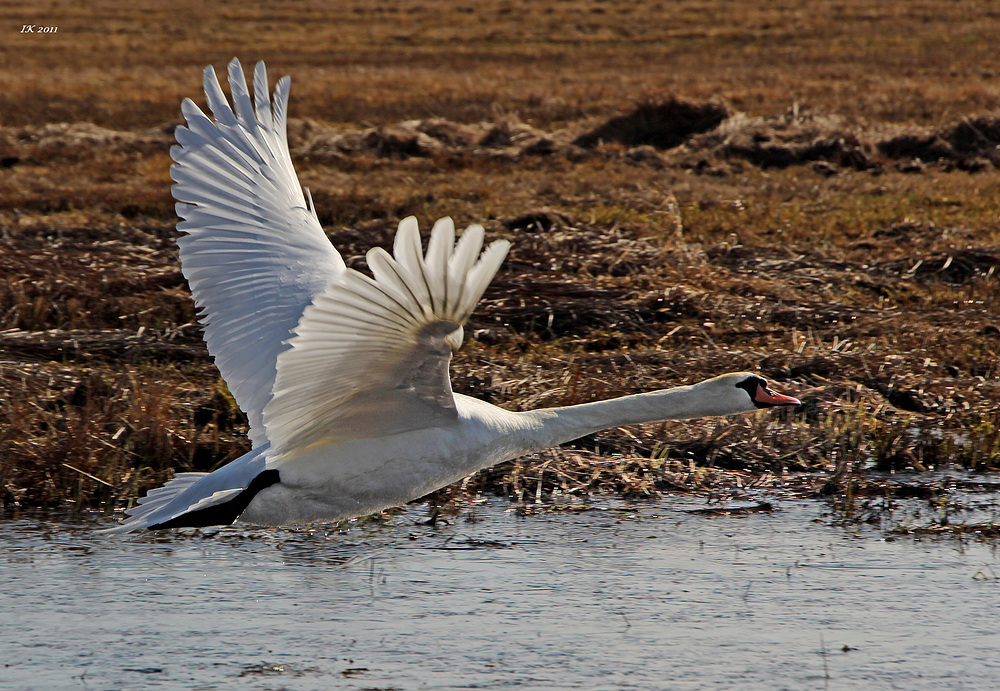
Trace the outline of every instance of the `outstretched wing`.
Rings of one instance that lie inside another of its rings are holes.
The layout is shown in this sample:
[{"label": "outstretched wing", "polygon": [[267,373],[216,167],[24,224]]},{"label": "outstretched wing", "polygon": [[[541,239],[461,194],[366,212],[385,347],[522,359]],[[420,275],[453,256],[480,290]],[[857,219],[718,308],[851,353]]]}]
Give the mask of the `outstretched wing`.
[{"label": "outstretched wing", "polygon": [[461,345],[464,325],[507,253],[509,242],[496,240],[480,255],[484,234],[482,226],[469,226],[455,245],[455,228],[450,218],[441,219],[434,226],[425,257],[422,253],[417,221],[411,217],[401,221],[391,256],[381,248],[370,249],[366,257],[374,279],[348,268],[307,306],[288,349],[279,354],[273,396],[264,409],[264,422],[274,457],[285,451],[323,440],[343,440],[383,436],[414,429],[445,424],[457,417],[448,371],[451,353]]},{"label": "outstretched wing", "polygon": [[214,122],[188,98],[181,106],[188,125],[176,129],[177,145],[171,148],[173,189],[182,237],[178,240],[182,267],[200,311],[208,348],[236,400],[249,417],[251,442],[256,449],[267,441],[262,413],[271,396],[276,374],[276,362],[308,304],[345,269],[343,261],[322,230],[310,200],[308,206],[291,164],[286,135],[286,117],[290,79],[284,76],[277,84],[272,105],[268,95],[266,70],[262,61],[255,66],[253,104],[240,63],[235,58],[227,68],[235,111],[226,100],[213,68],[204,71],[204,88]]}]

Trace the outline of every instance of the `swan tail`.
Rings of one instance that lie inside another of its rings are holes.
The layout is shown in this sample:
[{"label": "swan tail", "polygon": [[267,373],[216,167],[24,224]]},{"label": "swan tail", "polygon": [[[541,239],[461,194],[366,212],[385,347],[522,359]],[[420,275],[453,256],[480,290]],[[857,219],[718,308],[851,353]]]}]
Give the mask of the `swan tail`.
[{"label": "swan tail", "polygon": [[164,485],[152,490],[133,507],[126,510],[127,519],[100,532],[107,534],[122,534],[144,529],[160,529],[178,527],[197,527],[213,525],[228,525],[235,521],[258,492],[279,480],[277,471],[264,469],[264,453],[268,446],[263,446],[211,473],[180,473]]}]

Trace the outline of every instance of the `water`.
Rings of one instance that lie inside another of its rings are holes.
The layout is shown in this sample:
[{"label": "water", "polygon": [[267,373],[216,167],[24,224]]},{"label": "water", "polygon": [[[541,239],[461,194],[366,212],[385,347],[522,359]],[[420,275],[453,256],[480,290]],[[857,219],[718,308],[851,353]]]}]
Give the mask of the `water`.
[{"label": "water", "polygon": [[772,515],[708,516],[688,512],[697,504],[675,500],[637,506],[607,505],[604,510],[517,517],[505,501],[493,500],[437,526],[421,525],[427,510],[413,506],[387,524],[356,526],[348,532],[227,529],[130,538],[96,536],[89,526],[21,519],[0,523],[0,688],[7,689],[830,689],[991,689],[1000,677],[1000,559],[994,543],[885,540],[875,533],[861,534],[816,521],[825,510],[818,502],[782,501]]}]

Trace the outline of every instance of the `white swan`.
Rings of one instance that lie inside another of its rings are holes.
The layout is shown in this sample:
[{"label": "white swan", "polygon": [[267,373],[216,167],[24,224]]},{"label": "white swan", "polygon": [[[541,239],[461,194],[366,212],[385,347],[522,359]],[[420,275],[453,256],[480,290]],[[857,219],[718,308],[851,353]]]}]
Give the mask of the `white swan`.
[{"label": "white swan", "polygon": [[436,222],[424,255],[415,218],[401,221],[391,254],[377,247],[366,254],[373,279],[347,267],[320,227],[310,197],[307,205],[292,166],[285,134],[289,78],[280,79],[270,102],[264,63],[255,66],[253,104],[238,60],[227,66],[234,108],[230,108],[211,66],[204,71],[204,87],[214,123],[188,98],[181,106],[188,125],[177,128],[172,171],[180,232],[180,259],[202,317],[208,347],[238,404],[249,416],[252,451],[212,473],[184,473],[145,496],[111,532],[244,522],[272,525],[341,520],[399,505],[491,465],[608,428],[645,422],[747,412],[763,407],[796,405],[800,401],[771,391],[763,379],[751,373],[728,374],[693,385],[581,405],[513,413],[450,390],[449,361],[463,340],[463,326],[507,253],[509,242],[498,239],[481,252],[485,230],[476,224],[466,228],[457,243],[451,219]]}]

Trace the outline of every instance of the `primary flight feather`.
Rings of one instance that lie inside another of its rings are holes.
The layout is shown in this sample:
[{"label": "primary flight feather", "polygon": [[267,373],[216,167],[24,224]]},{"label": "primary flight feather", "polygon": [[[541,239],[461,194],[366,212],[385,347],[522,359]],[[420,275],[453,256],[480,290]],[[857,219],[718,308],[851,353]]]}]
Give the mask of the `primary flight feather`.
[{"label": "primary flight feather", "polygon": [[303,193],[293,169],[285,132],[290,78],[280,79],[271,101],[264,63],[255,65],[252,99],[239,61],[228,65],[231,107],[211,66],[204,71],[204,88],[212,119],[188,98],[181,104],[186,126],[178,127],[171,153],[182,268],[200,312],[208,348],[235,399],[250,421],[251,452],[211,473],[181,473],[163,487],[151,491],[112,532],[245,522],[276,525],[342,520],[403,503],[494,464],[610,427],[651,421],[748,412],[763,407],[796,405],[797,399],[772,392],[760,376],[744,372],[722,375],[698,384],[581,405],[514,413],[450,390],[450,355],[462,344],[463,327],[505,257],[510,243],[498,239],[483,249],[485,230],[476,224],[464,229],[458,240],[452,219],[438,220],[424,252],[415,218],[401,221],[391,254],[377,247],[366,254],[371,277],[347,267],[323,231],[309,197]]}]

